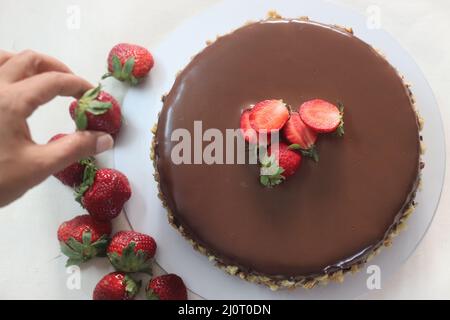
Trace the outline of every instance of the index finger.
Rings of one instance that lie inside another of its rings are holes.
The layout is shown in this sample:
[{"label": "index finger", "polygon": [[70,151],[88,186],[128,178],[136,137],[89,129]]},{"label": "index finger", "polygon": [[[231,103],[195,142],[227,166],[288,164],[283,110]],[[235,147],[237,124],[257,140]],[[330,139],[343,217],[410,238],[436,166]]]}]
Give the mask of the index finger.
[{"label": "index finger", "polygon": [[31,115],[34,110],[41,105],[51,100],[57,96],[71,96],[75,98],[79,98],[88,90],[93,87],[89,82],[73,74],[58,72],[46,72],[15,83],[8,87],[8,94],[13,94],[16,106],[25,117]]},{"label": "index finger", "polygon": [[29,50],[24,51],[12,56],[0,67],[0,83],[11,83],[45,72],[54,71],[72,73],[70,69],[62,62],[50,56]]},{"label": "index finger", "polygon": [[0,67],[14,55],[11,53],[0,49]]}]

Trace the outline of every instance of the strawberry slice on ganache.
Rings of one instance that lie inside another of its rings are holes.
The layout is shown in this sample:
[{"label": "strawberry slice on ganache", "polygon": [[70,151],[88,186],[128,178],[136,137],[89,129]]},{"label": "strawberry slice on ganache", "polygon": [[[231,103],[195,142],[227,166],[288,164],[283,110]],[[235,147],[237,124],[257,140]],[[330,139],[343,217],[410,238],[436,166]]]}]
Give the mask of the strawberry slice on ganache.
[{"label": "strawberry slice on ganache", "polygon": [[318,136],[317,132],[312,129],[305,124],[302,120],[298,112],[292,112],[290,118],[285,125],[283,129],[283,135],[286,140],[291,144],[291,149],[299,149],[304,156],[311,157],[314,161],[319,162],[319,156],[315,146]]},{"label": "strawberry slice on ganache", "polygon": [[[257,144],[259,149],[264,148],[259,159],[261,168],[260,183],[266,187],[273,187],[280,184],[293,175],[300,168],[303,156],[312,158],[315,162],[319,162],[319,156],[316,148],[316,144],[319,134],[335,132],[339,137],[344,135],[343,105],[339,103],[338,106],[321,99],[313,99],[302,104],[298,111],[293,111],[281,100],[265,100],[258,103],[252,108],[243,111],[240,120],[240,130],[245,140],[251,144]],[[282,142],[271,141],[271,134],[282,132]],[[261,134],[267,134],[266,144],[262,146],[260,141]]]},{"label": "strawberry slice on ganache", "polygon": [[254,130],[251,126],[249,117],[252,110],[251,109],[247,109],[242,112],[242,113],[240,121],[240,127],[241,133],[243,137],[248,143],[255,144],[258,142],[258,134],[255,129]]},{"label": "strawberry slice on ganache", "polygon": [[336,132],[340,136],[344,135],[343,109],[343,105],[339,103],[339,107],[331,103],[321,99],[315,99],[306,102],[301,105],[299,109],[299,113],[302,121],[308,126],[318,133],[327,133]]},{"label": "strawberry slice on ganache", "polygon": [[281,129],[289,119],[290,115],[289,111],[285,103],[281,100],[266,100],[256,104],[251,111],[249,115],[249,119],[251,127],[258,132],[266,132],[277,131]]}]

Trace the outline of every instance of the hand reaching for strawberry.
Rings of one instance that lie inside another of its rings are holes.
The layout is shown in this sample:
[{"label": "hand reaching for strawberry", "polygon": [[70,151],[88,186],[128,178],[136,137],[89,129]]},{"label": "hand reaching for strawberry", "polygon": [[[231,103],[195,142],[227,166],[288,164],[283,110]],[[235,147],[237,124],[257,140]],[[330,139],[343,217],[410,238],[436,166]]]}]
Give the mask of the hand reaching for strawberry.
[{"label": "hand reaching for strawberry", "polygon": [[[74,188],[77,200],[90,214],[80,215],[59,225],[58,236],[62,253],[68,257],[67,265],[77,265],[99,256],[107,256],[117,271],[104,276],[94,289],[93,300],[133,300],[141,285],[127,273],[152,273],[152,263],[156,250],[156,242],[152,237],[132,231],[120,231],[109,241],[112,228],[111,220],[119,216],[125,202],[131,197],[131,188],[127,177],[117,170],[97,168],[93,155],[111,149],[123,123],[119,102],[111,95],[103,90],[100,84],[94,88],[88,82],[72,73],[68,67],[54,58],[30,51],[14,54],[0,50],[0,176],[0,207],[11,202],[52,174],[65,185]],[[75,134],[55,134],[46,145],[38,145],[33,141],[26,120],[38,107],[57,96],[71,96],[77,99],[71,103],[69,110],[78,130]],[[112,49],[108,59],[108,73],[105,77],[113,76],[134,86],[147,75],[154,64],[152,54],[138,45],[120,44]],[[147,287],[148,299],[187,299],[186,287],[182,279],[174,274],[151,279]]]},{"label": "hand reaching for strawberry", "polygon": [[113,138],[108,134],[90,131],[77,132],[60,138],[46,145],[38,145],[32,139],[26,120],[38,107],[58,96],[70,96],[79,98],[93,86],[83,79],[73,74],[67,66],[52,57],[30,51],[26,51],[16,54],[0,51],[0,184],[0,207],[5,205],[24,194],[27,190],[41,182],[50,175],[59,171],[83,158],[105,151],[113,146]]}]

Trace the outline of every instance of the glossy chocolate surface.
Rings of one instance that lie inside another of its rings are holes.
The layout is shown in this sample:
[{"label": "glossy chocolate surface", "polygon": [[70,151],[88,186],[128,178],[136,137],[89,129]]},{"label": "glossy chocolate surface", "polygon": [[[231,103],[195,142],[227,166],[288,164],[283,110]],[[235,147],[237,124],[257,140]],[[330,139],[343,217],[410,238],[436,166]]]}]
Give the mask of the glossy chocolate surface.
[{"label": "glossy chocolate surface", "polygon": [[[336,28],[304,21],[270,20],[248,25],[220,38],[197,55],[177,78],[171,91],[166,97],[159,121],[156,138],[156,161],[161,191],[178,224],[183,226],[189,236],[226,264],[237,265],[251,273],[286,277],[316,275],[347,267],[363,259],[378,245],[412,199],[418,179],[420,151],[417,118],[405,86],[395,69],[370,46],[349,33]],[[345,136],[321,135],[318,140],[319,164],[304,158],[302,166],[295,176],[276,188],[268,189],[259,184],[259,169],[257,165],[174,165],[171,160],[171,151],[176,142],[171,142],[171,132],[178,127],[192,131],[196,120],[203,121],[203,130],[238,128],[242,110],[260,100],[281,98],[295,109],[303,102],[316,97],[345,104]]]}]

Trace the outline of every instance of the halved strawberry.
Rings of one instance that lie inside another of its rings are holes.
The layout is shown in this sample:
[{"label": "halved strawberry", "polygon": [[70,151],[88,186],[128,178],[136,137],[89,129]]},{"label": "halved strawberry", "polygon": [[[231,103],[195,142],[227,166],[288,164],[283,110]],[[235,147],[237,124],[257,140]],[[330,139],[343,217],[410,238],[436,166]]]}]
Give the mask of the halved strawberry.
[{"label": "halved strawberry", "polygon": [[300,116],[298,112],[292,112],[290,118],[285,125],[283,129],[283,133],[285,138],[291,145],[291,149],[297,149],[301,150],[302,154],[309,157],[313,158],[317,163],[318,159],[318,154],[315,148],[315,144],[318,136],[317,132],[316,132],[309,127],[302,121]]},{"label": "halved strawberry", "polygon": [[343,135],[344,132],[343,127],[343,108],[341,104],[340,109],[336,106],[324,100],[319,99],[315,99],[306,102],[301,105],[299,111],[300,116],[304,123],[315,131],[319,133],[328,133],[336,131],[339,135]]},{"label": "halved strawberry", "polygon": [[265,130],[268,132],[280,130],[288,120],[290,115],[287,107],[285,103],[281,100],[266,100],[256,104],[251,111],[249,116],[250,126],[258,132]]},{"label": "halved strawberry", "polygon": [[250,143],[257,143],[258,134],[255,129],[251,128],[249,117],[252,109],[248,109],[243,111],[242,116],[241,114],[240,125],[241,133],[245,140]]},{"label": "halved strawberry", "polygon": [[279,130],[273,131],[268,131],[266,132],[262,130],[259,132],[252,128],[250,122],[249,118],[252,111],[252,109],[245,109],[242,114],[240,121],[240,125],[241,133],[245,140],[251,144],[257,144],[259,140],[259,142],[262,146],[266,146],[270,144],[272,134],[279,133]]}]

